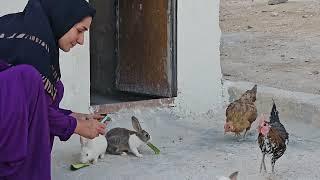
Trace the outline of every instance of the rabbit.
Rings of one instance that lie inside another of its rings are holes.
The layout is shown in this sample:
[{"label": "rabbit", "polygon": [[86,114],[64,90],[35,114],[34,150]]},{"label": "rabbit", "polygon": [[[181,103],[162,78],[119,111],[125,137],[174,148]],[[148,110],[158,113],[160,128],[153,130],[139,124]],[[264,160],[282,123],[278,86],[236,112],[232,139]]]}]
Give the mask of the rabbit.
[{"label": "rabbit", "polygon": [[81,149],[80,158],[80,162],[83,163],[87,163],[92,162],[93,164],[97,163],[97,162],[99,158],[103,159],[105,155],[108,144],[106,139],[104,135],[99,135],[99,136],[93,139],[88,139],[81,136],[80,137]]},{"label": "rabbit", "polygon": [[125,128],[119,128],[121,127],[114,128],[107,132],[106,137],[108,142],[108,146],[107,151],[109,154],[118,155],[126,155],[126,152],[131,152],[136,156],[141,158],[143,155],[139,153],[138,149],[137,148],[141,145],[145,143],[145,144],[151,141],[151,137],[148,132],[147,132],[141,128],[139,121],[135,116],[132,116],[132,122],[133,128],[137,131],[132,131]]},{"label": "rabbit", "polygon": [[237,171],[233,173],[228,177],[223,177],[225,176],[219,177],[216,179],[218,180],[237,180],[238,172],[239,171]]}]

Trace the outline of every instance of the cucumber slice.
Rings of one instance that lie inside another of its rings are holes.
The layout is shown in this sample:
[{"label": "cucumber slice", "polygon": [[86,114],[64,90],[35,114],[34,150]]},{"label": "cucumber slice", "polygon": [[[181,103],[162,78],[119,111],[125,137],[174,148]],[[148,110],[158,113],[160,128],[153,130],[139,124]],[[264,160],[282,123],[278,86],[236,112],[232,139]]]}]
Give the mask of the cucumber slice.
[{"label": "cucumber slice", "polygon": [[74,171],[82,168],[85,167],[89,166],[91,164],[85,163],[77,163],[75,164],[71,164],[70,169]]},{"label": "cucumber slice", "polygon": [[150,142],[146,144],[156,153],[154,154],[160,154],[160,150]]}]

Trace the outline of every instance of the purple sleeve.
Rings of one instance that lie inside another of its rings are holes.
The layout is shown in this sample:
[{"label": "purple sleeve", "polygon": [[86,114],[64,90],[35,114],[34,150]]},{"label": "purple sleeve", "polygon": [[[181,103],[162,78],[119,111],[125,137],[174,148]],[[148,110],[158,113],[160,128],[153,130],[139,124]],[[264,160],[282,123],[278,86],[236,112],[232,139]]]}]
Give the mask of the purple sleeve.
[{"label": "purple sleeve", "polygon": [[[60,102],[62,99],[64,91],[64,89],[63,85],[61,81],[56,82],[57,94],[55,101],[54,100],[50,106],[49,104],[48,114],[49,112],[49,119],[50,131],[51,135],[57,136],[59,137],[61,141],[65,141],[69,139],[74,132],[77,124],[77,120],[73,117],[69,116],[72,112],[72,111],[60,108],[59,107]],[[49,94],[47,98],[50,98]]]},{"label": "purple sleeve", "polygon": [[77,120],[73,117],[64,114],[55,108],[56,107],[49,106],[48,113],[49,117],[49,121],[50,131],[51,135],[57,136],[59,137],[61,141],[65,141],[69,139],[74,132],[77,124]]}]

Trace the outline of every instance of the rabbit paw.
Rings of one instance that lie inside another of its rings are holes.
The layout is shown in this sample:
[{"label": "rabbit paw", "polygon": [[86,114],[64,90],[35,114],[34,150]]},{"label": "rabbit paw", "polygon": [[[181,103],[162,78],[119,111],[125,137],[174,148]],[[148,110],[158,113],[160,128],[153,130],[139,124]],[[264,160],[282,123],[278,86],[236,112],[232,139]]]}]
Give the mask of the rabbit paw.
[{"label": "rabbit paw", "polygon": [[126,152],[122,152],[121,155],[122,156],[127,156],[127,153]]},{"label": "rabbit paw", "polygon": [[99,155],[100,159],[103,159],[105,156],[105,154],[101,154]]},{"label": "rabbit paw", "polygon": [[96,164],[98,162],[98,158],[94,159],[93,158],[92,164]]},{"label": "rabbit paw", "polygon": [[142,158],[144,156],[141,154],[136,154],[137,157]]},{"label": "rabbit paw", "polygon": [[140,154],[137,148],[133,148],[132,150],[131,148],[131,152],[138,157],[141,157],[139,158],[143,157],[142,154]]}]

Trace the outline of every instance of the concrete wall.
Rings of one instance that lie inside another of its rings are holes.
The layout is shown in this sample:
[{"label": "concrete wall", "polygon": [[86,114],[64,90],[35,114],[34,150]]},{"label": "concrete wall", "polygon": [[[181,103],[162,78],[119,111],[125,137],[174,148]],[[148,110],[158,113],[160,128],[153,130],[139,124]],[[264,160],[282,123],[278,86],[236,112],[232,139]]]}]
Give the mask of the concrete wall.
[{"label": "concrete wall", "polygon": [[221,72],[219,46],[220,46],[220,38],[221,32],[219,26],[219,0],[197,0],[196,2],[193,0],[178,0],[178,64],[178,97],[176,101],[179,109],[184,111],[205,112],[213,108],[223,100],[222,97]]},{"label": "concrete wall", "polygon": [[0,10],[0,16],[2,16],[9,13],[14,13],[20,11],[22,11],[27,3],[27,0],[12,0],[12,1],[4,3],[4,2],[1,3]]},{"label": "concrete wall", "polygon": [[[219,26],[219,0],[197,0],[197,3],[193,0],[178,0],[178,92],[178,96],[176,99],[178,109],[184,111],[205,112],[214,108],[223,100],[222,93],[220,57],[219,55],[220,37],[221,34]],[[85,112],[88,108],[90,100],[90,83],[89,44],[89,35],[87,32],[84,46],[75,48],[71,53],[66,54],[62,53],[61,56],[62,79],[65,84],[65,97],[63,100],[63,106],[78,111]],[[13,0],[8,3],[2,3],[0,10],[1,14],[17,11],[23,8],[27,0]]]},{"label": "concrete wall", "polygon": [[71,53],[61,53],[61,58],[60,63],[62,74],[62,81],[65,85],[65,93],[64,98],[62,101],[62,106],[73,110],[77,112],[83,112],[83,113],[87,112],[90,105],[90,68],[89,45],[89,36],[88,33],[85,37],[85,43],[83,46],[74,48]]}]

